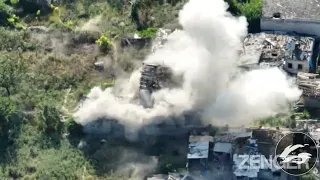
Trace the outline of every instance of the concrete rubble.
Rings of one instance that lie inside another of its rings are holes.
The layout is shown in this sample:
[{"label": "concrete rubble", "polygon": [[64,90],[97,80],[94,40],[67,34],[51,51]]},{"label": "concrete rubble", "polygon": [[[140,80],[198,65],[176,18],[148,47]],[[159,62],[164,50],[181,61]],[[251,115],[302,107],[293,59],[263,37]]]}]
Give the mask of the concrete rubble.
[{"label": "concrete rubble", "polygon": [[242,48],[240,51],[240,65],[249,65],[258,64],[262,67],[280,67],[284,65],[285,61],[292,60],[306,61],[310,60],[313,52],[314,41],[316,41],[311,37],[297,36],[282,34],[272,34],[267,32],[267,33],[250,34],[244,39]]},{"label": "concrete rubble", "polygon": [[300,89],[303,90],[303,95],[306,96],[310,96],[315,98],[319,98],[320,96],[320,79],[317,78],[318,74],[306,73],[298,73],[297,79],[297,83]]},{"label": "concrete rubble", "polygon": [[154,38],[151,50],[153,52],[157,50],[158,49],[162,48],[163,46],[167,41],[169,35],[174,32],[178,30],[171,31],[173,30],[168,29],[164,29],[160,28],[161,29],[158,29],[157,35],[155,39]]}]

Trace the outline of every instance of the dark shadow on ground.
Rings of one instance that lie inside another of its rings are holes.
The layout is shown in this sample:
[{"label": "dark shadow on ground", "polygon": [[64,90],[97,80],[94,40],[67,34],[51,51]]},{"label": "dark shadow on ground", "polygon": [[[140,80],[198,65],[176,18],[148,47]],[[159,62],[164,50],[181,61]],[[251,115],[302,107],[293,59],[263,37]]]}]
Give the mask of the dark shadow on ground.
[{"label": "dark shadow on ground", "polygon": [[[0,167],[5,167],[10,164],[14,163],[17,159],[16,158],[17,151],[16,153],[17,148],[15,143],[15,139],[21,134],[21,127],[23,123],[23,119],[24,119],[23,115],[19,113],[15,114],[9,119],[8,123],[4,129],[5,131],[0,138]],[[9,170],[9,174],[13,179],[17,179],[21,178],[18,172],[10,171]]]},{"label": "dark shadow on ground", "polygon": [[[198,116],[194,113],[186,113],[186,115],[174,118],[164,117],[156,117],[156,120],[138,129],[137,133],[131,135],[125,133],[125,127],[114,120],[101,119],[94,122],[90,123],[83,127],[85,132],[87,132],[89,128],[91,130],[90,135],[85,133],[80,136],[73,133],[69,134],[69,140],[74,147],[75,148],[80,148],[86,157],[94,166],[97,175],[105,175],[119,168],[123,163],[128,164],[143,163],[157,156],[158,161],[156,165],[155,172],[160,173],[166,173],[175,169],[185,168],[187,159],[188,143],[189,134],[193,131],[197,131],[201,132],[211,129],[201,123]],[[138,139],[133,140],[129,138],[134,136]],[[128,156],[132,152],[132,157]]]}]

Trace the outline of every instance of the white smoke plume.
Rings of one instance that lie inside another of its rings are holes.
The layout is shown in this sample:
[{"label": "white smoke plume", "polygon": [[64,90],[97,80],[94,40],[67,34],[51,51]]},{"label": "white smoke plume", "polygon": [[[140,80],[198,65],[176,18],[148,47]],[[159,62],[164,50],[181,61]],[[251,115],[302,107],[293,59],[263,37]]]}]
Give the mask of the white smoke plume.
[{"label": "white smoke plume", "polygon": [[190,0],[180,12],[179,21],[183,27],[183,31],[178,31],[170,35],[165,46],[147,57],[146,62],[162,64],[171,68],[174,74],[183,76],[183,84],[181,88],[163,89],[154,94],[154,107],[150,109],[145,109],[133,101],[139,87],[139,71],[134,72],[129,80],[123,81],[114,88],[103,91],[97,87],[92,89],[82,107],[75,114],[77,121],[82,125],[100,118],[105,117],[116,119],[127,127],[139,127],[154,120],[155,117],[164,116],[181,115],[184,111],[193,110],[204,110],[203,121],[207,123],[222,121],[226,124],[245,124],[257,118],[269,116],[282,111],[288,101],[293,101],[298,99],[301,93],[296,87],[292,87],[285,74],[278,69],[258,70],[242,74],[236,75],[238,60],[238,50],[242,45],[242,41],[247,33],[247,22],[245,17],[234,17],[227,11],[228,5],[222,0]]}]

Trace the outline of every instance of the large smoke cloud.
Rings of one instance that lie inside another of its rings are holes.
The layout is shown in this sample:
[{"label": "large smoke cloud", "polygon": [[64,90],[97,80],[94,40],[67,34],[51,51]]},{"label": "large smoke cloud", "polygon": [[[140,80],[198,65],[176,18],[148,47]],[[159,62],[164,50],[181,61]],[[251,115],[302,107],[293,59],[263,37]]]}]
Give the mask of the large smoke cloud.
[{"label": "large smoke cloud", "polygon": [[207,123],[217,122],[245,124],[257,118],[265,117],[285,110],[287,102],[297,100],[301,93],[296,87],[292,87],[285,74],[278,69],[257,70],[242,74],[236,74],[238,59],[238,50],[242,45],[242,41],[247,33],[247,20],[243,17],[234,17],[227,11],[228,5],[222,0],[190,0],[180,12],[179,20],[184,29],[171,34],[165,46],[147,57],[146,62],[163,64],[171,68],[176,75],[181,75],[184,81],[181,88],[163,89],[154,94],[155,104],[153,109],[145,109],[133,100],[139,88],[139,71],[134,72],[130,78],[125,81],[120,81],[114,89],[110,88],[104,91],[97,87],[92,89],[83,105],[75,114],[79,123],[84,124],[104,117],[116,119],[127,127],[141,126],[154,120],[154,117],[163,116],[181,115],[184,111],[197,110],[204,112],[202,120]]}]

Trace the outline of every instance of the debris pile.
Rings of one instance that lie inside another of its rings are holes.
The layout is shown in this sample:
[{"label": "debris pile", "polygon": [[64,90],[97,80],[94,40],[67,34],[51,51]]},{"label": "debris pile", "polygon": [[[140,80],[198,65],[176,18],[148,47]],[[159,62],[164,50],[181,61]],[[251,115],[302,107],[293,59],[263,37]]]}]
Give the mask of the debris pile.
[{"label": "debris pile", "polygon": [[320,82],[318,78],[317,79],[318,74],[306,73],[299,72],[297,78],[297,83],[299,87],[303,92],[303,94],[304,96],[313,97],[315,98],[320,97]]},{"label": "debris pile", "polygon": [[149,91],[151,93],[164,87],[167,80],[170,79],[170,75],[168,69],[164,67],[158,65],[144,64],[143,67],[141,74],[140,83],[140,89],[145,89]]},{"label": "debris pile", "polygon": [[292,36],[281,34],[260,33],[258,34],[250,34],[244,39],[243,44],[243,48],[240,52],[240,59],[242,64],[248,64],[259,63],[263,67],[279,67],[283,65],[285,61],[292,60],[307,61],[311,59],[313,51],[314,42],[314,38],[310,37],[296,36]]},{"label": "debris pile", "polygon": [[162,48],[166,41],[167,41],[168,37],[173,31],[169,29],[165,29],[159,28],[161,29],[158,29],[157,35],[153,42],[152,47],[152,52],[156,51],[157,49]]}]

